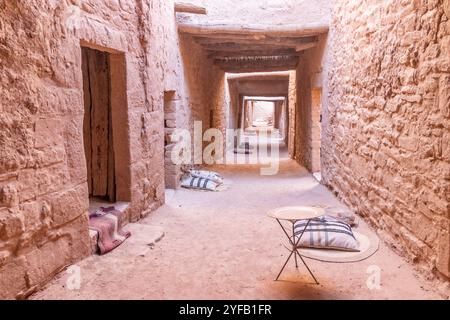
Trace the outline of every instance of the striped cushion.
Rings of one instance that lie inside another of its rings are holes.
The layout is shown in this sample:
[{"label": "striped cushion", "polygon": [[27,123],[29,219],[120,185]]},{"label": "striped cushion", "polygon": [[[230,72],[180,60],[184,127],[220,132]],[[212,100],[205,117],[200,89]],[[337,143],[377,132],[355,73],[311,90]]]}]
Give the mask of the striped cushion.
[{"label": "striped cushion", "polygon": [[[311,220],[300,241],[297,247],[302,247],[339,250],[348,251],[359,251],[359,246],[358,242],[354,236],[351,228],[348,224],[330,216],[324,216]],[[294,224],[295,240],[297,241],[307,224],[307,220],[299,220]]]},{"label": "striped cushion", "polygon": [[223,179],[218,173],[213,171],[197,170],[190,170],[189,173],[190,173],[192,177],[199,178],[209,179],[218,184],[222,184],[223,183]]},{"label": "striped cushion", "polygon": [[198,189],[203,190],[216,191],[218,184],[211,180],[210,179],[200,178],[189,176],[189,177],[183,180],[181,184],[182,187],[190,189]]}]

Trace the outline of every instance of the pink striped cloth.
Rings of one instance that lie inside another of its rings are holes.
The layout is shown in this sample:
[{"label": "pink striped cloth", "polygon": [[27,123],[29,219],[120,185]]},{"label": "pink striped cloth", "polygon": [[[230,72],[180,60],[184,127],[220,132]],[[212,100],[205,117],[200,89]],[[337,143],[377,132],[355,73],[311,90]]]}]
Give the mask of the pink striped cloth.
[{"label": "pink striped cloth", "polygon": [[102,255],[109,252],[117,247],[124,242],[127,238],[131,236],[132,233],[122,230],[123,218],[123,213],[111,206],[112,207],[102,207],[89,215],[89,228],[98,232],[98,242],[99,254]]}]

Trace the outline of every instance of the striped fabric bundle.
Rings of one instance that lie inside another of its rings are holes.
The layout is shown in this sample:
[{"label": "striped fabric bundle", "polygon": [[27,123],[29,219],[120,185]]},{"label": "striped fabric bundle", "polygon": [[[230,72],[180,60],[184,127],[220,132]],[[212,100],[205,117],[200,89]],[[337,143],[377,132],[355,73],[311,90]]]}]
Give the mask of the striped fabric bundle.
[{"label": "striped fabric bundle", "polygon": [[189,173],[190,173],[192,177],[198,178],[202,178],[210,180],[218,184],[222,184],[223,183],[223,179],[218,173],[213,171],[197,170],[190,170]]},{"label": "striped fabric bundle", "polygon": [[305,220],[300,220],[295,223],[294,227],[295,241],[298,241],[298,239],[307,225],[308,225],[301,238],[298,247],[302,247],[322,249],[329,249],[347,251],[358,251],[359,244],[354,235],[351,228],[348,224],[330,216],[324,216],[319,218],[313,219],[309,222]]},{"label": "striped fabric bundle", "polygon": [[116,210],[114,206],[109,207],[102,207],[89,215],[89,228],[99,233],[98,234],[97,246],[100,256],[111,251],[124,242],[127,238],[131,236],[131,233],[122,229],[124,217],[122,211]]},{"label": "striped fabric bundle", "polygon": [[194,176],[189,176],[189,177],[183,180],[181,184],[182,187],[192,189],[199,189],[203,190],[216,191],[218,184],[210,179],[193,177]]},{"label": "striped fabric bundle", "polygon": [[253,152],[254,147],[253,147],[247,142],[245,142],[240,145],[234,148],[234,153],[237,154],[252,154]]}]

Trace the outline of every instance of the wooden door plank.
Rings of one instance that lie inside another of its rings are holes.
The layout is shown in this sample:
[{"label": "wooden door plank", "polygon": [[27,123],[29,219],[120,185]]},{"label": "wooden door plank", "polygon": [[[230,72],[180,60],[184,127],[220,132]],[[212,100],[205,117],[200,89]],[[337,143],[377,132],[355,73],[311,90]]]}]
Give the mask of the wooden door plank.
[{"label": "wooden door plank", "polygon": [[92,165],[91,161],[92,157],[91,134],[91,99],[90,90],[91,92],[89,77],[89,62],[88,53],[86,48],[82,48],[82,67],[83,83],[84,105],[83,134],[85,154],[87,171],[87,178],[89,194],[92,194]]},{"label": "wooden door plank", "polygon": [[92,103],[91,118],[92,150],[92,196],[107,196],[108,166],[108,128],[109,80],[106,55],[97,51],[88,50],[89,60],[89,73],[91,85],[91,99]]}]

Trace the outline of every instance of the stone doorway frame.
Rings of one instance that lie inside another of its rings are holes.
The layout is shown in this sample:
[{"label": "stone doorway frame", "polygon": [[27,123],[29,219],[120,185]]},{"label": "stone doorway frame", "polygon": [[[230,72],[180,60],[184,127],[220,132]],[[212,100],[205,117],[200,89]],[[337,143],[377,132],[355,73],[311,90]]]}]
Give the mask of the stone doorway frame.
[{"label": "stone doorway frame", "polygon": [[171,138],[177,127],[177,113],[178,105],[181,101],[179,96],[177,94],[176,90],[170,89],[164,91],[163,107],[164,117],[164,146],[165,150],[164,159],[164,170],[165,188],[170,189],[179,189],[181,186],[181,177],[182,173],[181,166],[173,163],[172,160],[172,152],[174,151],[175,143]]}]

